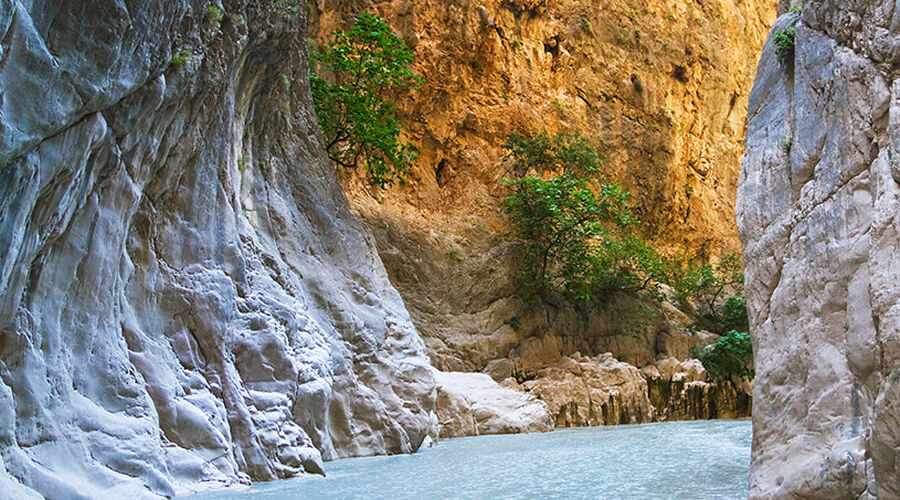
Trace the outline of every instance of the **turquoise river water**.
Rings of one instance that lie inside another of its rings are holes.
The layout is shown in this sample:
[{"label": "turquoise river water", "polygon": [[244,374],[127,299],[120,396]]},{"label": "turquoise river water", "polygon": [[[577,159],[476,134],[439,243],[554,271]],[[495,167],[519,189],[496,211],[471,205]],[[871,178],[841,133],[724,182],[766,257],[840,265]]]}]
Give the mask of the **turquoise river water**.
[{"label": "turquoise river water", "polygon": [[544,434],[489,436],[443,440],[436,446],[411,455],[346,459],[326,463],[327,477],[303,477],[255,485],[243,491],[223,491],[188,497],[192,500],[276,500],[331,499],[401,500],[412,499],[610,499],[735,500],[747,497],[752,423],[744,421],[701,421],[559,430]]}]

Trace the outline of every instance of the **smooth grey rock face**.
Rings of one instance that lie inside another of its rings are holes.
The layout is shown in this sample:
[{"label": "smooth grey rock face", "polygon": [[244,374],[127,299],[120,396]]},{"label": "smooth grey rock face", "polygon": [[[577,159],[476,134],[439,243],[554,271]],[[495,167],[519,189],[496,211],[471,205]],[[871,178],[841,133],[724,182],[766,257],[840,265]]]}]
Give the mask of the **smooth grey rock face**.
[{"label": "smooth grey rock face", "polygon": [[352,217],[318,140],[309,98],[304,2],[207,2],[179,0],[122,3],[97,0],[13,2],[0,2],[0,411],[0,491],[22,498],[158,498],[251,478],[263,480],[322,470],[321,458],[414,451],[435,430],[435,381],[421,342],[396,291],[390,285],[367,230]]},{"label": "smooth grey rock face", "polygon": [[804,2],[802,14],[781,16],[772,33],[796,23],[797,37],[794,57],[782,65],[776,59],[771,38],[763,53],[750,101],[744,162],[738,197],[737,213],[745,260],[748,302],[755,345],[754,435],[750,498],[900,499],[900,335],[900,219],[900,32],[897,28],[898,10],[894,1],[817,1]]}]

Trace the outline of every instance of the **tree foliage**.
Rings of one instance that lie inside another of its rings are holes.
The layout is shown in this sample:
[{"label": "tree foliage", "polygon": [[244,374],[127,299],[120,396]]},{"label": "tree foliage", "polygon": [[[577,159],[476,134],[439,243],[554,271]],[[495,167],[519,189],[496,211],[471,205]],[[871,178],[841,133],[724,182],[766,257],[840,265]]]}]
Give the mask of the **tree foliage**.
[{"label": "tree foliage", "polygon": [[737,254],[729,254],[722,257],[719,263],[703,265],[689,265],[683,260],[675,264],[670,264],[669,281],[676,293],[676,298],[680,305],[685,306],[692,302],[701,316],[707,321],[710,328],[718,332],[723,332],[734,329],[743,330],[749,328],[744,293],[743,263]]},{"label": "tree foliage", "polygon": [[516,238],[522,243],[523,255],[520,261],[524,283],[532,296],[548,302],[563,301],[584,304],[613,291],[635,292],[655,288],[657,275],[662,272],[662,261],[654,249],[631,232],[630,227],[638,223],[631,212],[628,200],[629,196],[618,184],[595,182],[593,190],[588,176],[599,177],[603,157],[579,134],[560,134],[553,136],[539,134],[533,136],[511,135],[505,145],[512,160],[513,178],[503,181],[513,190],[513,194],[504,199],[504,208],[514,224]]},{"label": "tree foliage", "polygon": [[795,47],[796,33],[796,29],[793,27],[787,27],[775,33],[774,38],[776,59],[777,58],[780,63],[785,63],[793,57]]},{"label": "tree foliage", "polygon": [[387,23],[370,13],[357,16],[349,30],[332,32],[333,41],[311,54],[311,87],[316,115],[325,138],[326,148],[331,159],[340,167],[353,168],[362,165],[367,169],[371,183],[380,187],[392,185],[407,172],[415,160],[416,154],[413,148],[400,140],[401,129],[397,105],[385,96],[395,92],[416,87],[422,81],[410,68],[414,61],[414,55],[401,38],[394,34]]},{"label": "tree foliage", "polygon": [[[512,161],[512,176],[503,181],[514,192],[503,200],[504,209],[513,224],[515,237],[522,245],[520,263],[523,281],[530,297],[549,303],[566,302],[583,310],[612,292],[643,293],[659,300],[669,297],[685,309],[693,309],[706,327],[719,333],[726,332],[715,344],[695,353],[713,379],[753,378],[751,340],[747,331],[748,324],[743,285],[743,265],[738,254],[725,255],[718,263],[698,265],[690,255],[665,256],[635,233],[634,228],[639,224],[630,211],[629,196],[618,184],[602,182],[602,158],[584,138],[577,134],[539,135],[511,135],[504,145]],[[663,294],[665,284],[672,290]]]},{"label": "tree foliage", "polygon": [[[551,304],[563,302],[578,306],[590,306],[612,292],[641,293],[659,300],[669,297],[685,309],[693,309],[707,328],[724,334],[715,344],[696,354],[714,379],[737,377],[752,379],[752,349],[749,334],[737,332],[747,330],[747,314],[743,288],[743,265],[738,254],[725,255],[718,263],[698,265],[690,255],[666,256],[637,235],[634,229],[639,223],[631,213],[627,193],[616,183],[602,182],[602,158],[584,138],[576,134],[539,135],[511,135],[504,145],[512,161],[512,176],[503,182],[514,192],[503,200],[504,209],[513,224],[515,238],[521,243],[522,253],[519,261],[526,290],[531,297]],[[666,284],[672,292],[663,293]]]},{"label": "tree foliage", "polygon": [[542,133],[535,135],[525,135],[513,133],[508,138],[504,146],[513,160],[513,172],[519,176],[526,175],[531,171],[539,173],[550,172],[589,175],[600,171],[603,165],[603,158],[590,144],[584,137],[577,133],[563,133],[552,136]]},{"label": "tree foliage", "polygon": [[739,379],[754,380],[752,340],[749,333],[740,332],[732,330],[722,336],[713,344],[696,353],[711,379],[720,381],[724,380]]},{"label": "tree foliage", "polygon": [[707,328],[721,333],[733,329],[746,330],[748,321],[743,293],[743,266],[739,256],[730,253],[714,264],[696,265],[690,255],[666,256],[636,234],[637,221],[630,210],[628,193],[615,183],[602,182],[602,157],[579,133],[561,134],[511,135],[504,145],[512,162],[512,178],[503,181],[514,193],[503,200],[505,213],[510,216],[516,238],[522,245],[521,271],[524,283],[532,296],[549,302],[566,301],[578,304],[594,301],[611,292],[643,293],[662,301],[664,284],[672,288],[674,300],[684,308],[695,309]]},{"label": "tree foliage", "polygon": [[568,173],[545,180],[531,175],[506,182],[515,189],[515,194],[505,199],[505,211],[516,221],[516,235],[524,244],[523,272],[526,284],[537,294],[547,298],[556,293],[561,293],[568,299],[589,299],[597,265],[599,261],[597,249],[606,234],[604,223],[623,225],[628,223],[629,215],[625,209],[626,195],[616,186],[609,186],[605,195],[597,195],[585,185],[585,181]]}]

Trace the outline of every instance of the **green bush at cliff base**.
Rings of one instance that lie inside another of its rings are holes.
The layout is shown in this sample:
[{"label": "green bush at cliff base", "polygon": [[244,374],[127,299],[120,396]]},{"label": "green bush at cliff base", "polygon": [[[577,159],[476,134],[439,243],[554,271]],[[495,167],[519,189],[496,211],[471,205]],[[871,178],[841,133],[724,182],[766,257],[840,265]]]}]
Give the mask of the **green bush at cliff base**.
[{"label": "green bush at cliff base", "polygon": [[683,309],[694,309],[705,323],[704,327],[720,333],[733,329],[744,330],[748,329],[748,322],[744,289],[743,263],[737,254],[729,254],[722,257],[719,263],[702,265],[692,265],[687,258],[668,260],[667,282],[675,292],[675,301]]},{"label": "green bush at cliff base", "polygon": [[712,380],[721,381],[736,379],[752,380],[754,378],[752,341],[750,334],[731,330],[721,337],[713,344],[694,354],[700,360]]},{"label": "green bush at cliff base", "polygon": [[748,322],[743,291],[743,264],[736,254],[725,255],[717,264],[696,265],[690,256],[665,256],[635,233],[639,223],[632,214],[627,193],[616,183],[602,182],[603,159],[584,137],[576,133],[562,134],[511,135],[504,145],[512,162],[512,176],[502,182],[514,192],[503,200],[503,207],[513,226],[515,239],[521,243],[520,269],[526,297],[554,304],[565,302],[578,306],[588,306],[615,292],[646,296],[664,301],[663,285],[669,285],[674,292],[672,300],[683,309],[695,311],[703,327],[719,333],[733,329],[746,331]]},{"label": "green bush at cliff base", "polygon": [[630,210],[627,193],[617,183],[602,183],[598,179],[602,165],[602,156],[579,134],[538,135],[522,135],[512,134],[504,146],[512,160],[513,178],[504,179],[504,184],[513,190],[513,194],[503,200],[504,209],[514,226],[514,236],[522,244],[521,267],[523,281],[529,296],[549,303],[566,302],[576,305],[587,305],[614,291],[633,293],[644,291],[653,293],[657,290],[663,267],[662,260],[652,247],[632,233],[630,227],[637,224]]},{"label": "green bush at cliff base", "polygon": [[311,53],[311,88],[317,120],[325,138],[326,149],[331,159],[340,167],[353,168],[362,165],[367,169],[371,184],[381,187],[392,185],[403,177],[415,160],[416,152],[411,146],[400,140],[401,129],[397,105],[384,96],[415,87],[423,81],[410,70],[415,55],[384,21],[368,13],[357,16],[349,30],[332,32],[334,41]]},{"label": "green bush at cliff base", "polygon": [[723,330],[749,330],[749,323],[746,305],[746,299],[742,291],[727,298],[722,305],[720,309],[720,320]]}]

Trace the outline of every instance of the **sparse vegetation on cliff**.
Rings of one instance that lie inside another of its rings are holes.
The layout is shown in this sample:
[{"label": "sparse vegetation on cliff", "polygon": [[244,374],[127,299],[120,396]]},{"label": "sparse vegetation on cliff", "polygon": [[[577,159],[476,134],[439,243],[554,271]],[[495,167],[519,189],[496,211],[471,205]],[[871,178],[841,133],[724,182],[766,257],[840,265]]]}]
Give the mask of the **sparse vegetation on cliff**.
[{"label": "sparse vegetation on cliff", "polygon": [[392,185],[403,177],[416,159],[415,149],[400,140],[401,129],[397,105],[386,97],[389,93],[417,87],[422,80],[410,70],[415,55],[384,21],[371,14],[363,14],[357,17],[349,30],[332,32],[334,41],[311,53],[311,90],[318,123],[324,135],[327,153],[334,163],[345,168],[366,167],[371,184],[381,187]]},{"label": "sparse vegetation on cliff", "polygon": [[523,278],[530,292],[545,300],[553,300],[559,296],[565,300],[583,301],[591,298],[601,258],[598,244],[605,239],[604,223],[619,225],[627,224],[626,214],[619,212],[625,195],[619,191],[607,198],[599,197],[585,185],[585,180],[567,173],[546,180],[533,176],[506,181],[516,192],[505,200],[505,211],[516,220],[516,235],[524,243],[522,264]]},{"label": "sparse vegetation on cliff", "polygon": [[748,325],[744,288],[743,263],[737,254],[729,254],[722,257],[719,263],[703,265],[691,265],[685,260],[670,260],[667,269],[668,282],[675,291],[676,302],[684,309],[689,309],[692,304],[700,318],[704,320],[707,328],[720,333],[733,329],[746,330]]},{"label": "sparse vegetation on cliff", "polygon": [[639,223],[632,214],[627,193],[617,183],[604,183],[601,173],[603,163],[601,155],[578,133],[553,135],[541,134],[529,136],[512,134],[504,146],[512,160],[512,178],[503,182],[515,192],[503,200],[504,209],[514,227],[514,236],[522,244],[521,273],[528,295],[549,303],[566,302],[579,307],[596,303],[612,292],[647,295],[658,300],[664,300],[663,284],[672,288],[671,299],[684,310],[693,311],[703,327],[719,333],[733,329],[746,330],[748,322],[743,289],[743,263],[737,254],[726,255],[718,263],[698,265],[690,255],[667,257],[637,235],[634,229]]},{"label": "sparse vegetation on cliff", "polygon": [[794,27],[789,27],[783,29],[775,34],[773,39],[776,46],[775,53],[777,58],[781,63],[785,63],[793,57],[795,45],[796,31]]},{"label": "sparse vegetation on cliff", "polygon": [[177,53],[173,55],[170,61],[172,65],[182,65],[190,61],[193,55],[190,49],[185,49],[181,50]]},{"label": "sparse vegetation on cliff", "polygon": [[207,6],[207,13],[210,25],[210,27],[215,29],[219,29],[224,16],[222,9],[216,5],[211,4]]},{"label": "sparse vegetation on cliff", "polygon": [[550,136],[546,134],[524,135],[514,133],[509,136],[503,147],[514,161],[512,167],[518,177],[526,176],[531,170],[535,173],[545,173],[549,172],[578,174],[583,176],[599,172],[603,165],[603,158],[590,144],[584,137],[577,133],[561,134]]}]

